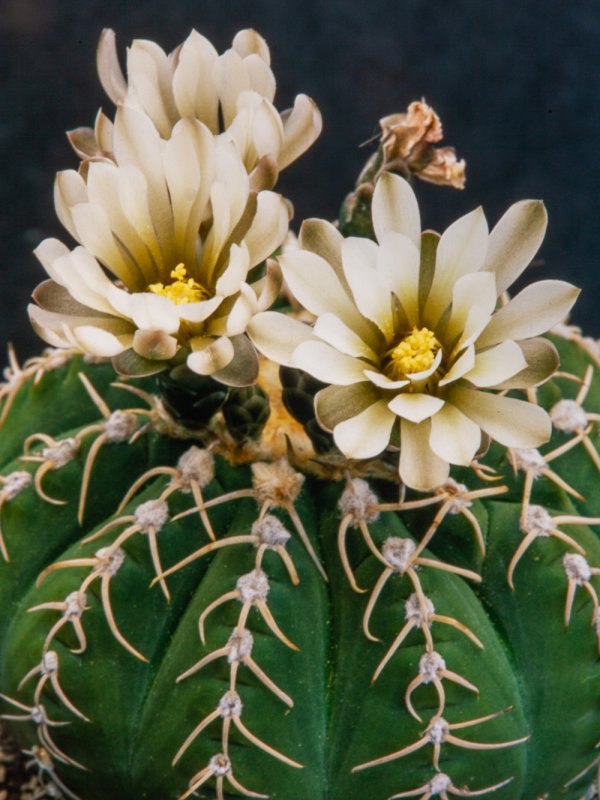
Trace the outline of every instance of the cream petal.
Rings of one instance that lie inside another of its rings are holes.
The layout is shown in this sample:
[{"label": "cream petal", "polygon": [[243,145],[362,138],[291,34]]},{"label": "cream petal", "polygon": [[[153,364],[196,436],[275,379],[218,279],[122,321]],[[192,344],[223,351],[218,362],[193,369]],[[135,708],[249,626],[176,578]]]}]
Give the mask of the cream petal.
[{"label": "cream petal", "polygon": [[54,264],[58,259],[69,256],[70,252],[68,247],[58,240],[54,238],[47,238],[41,242],[33,252],[51,278],[62,285],[65,285],[54,269]]},{"label": "cream petal", "polygon": [[312,328],[290,317],[280,313],[271,311],[265,311],[254,316],[248,325],[247,332],[254,344],[261,353],[276,363],[291,367],[293,353],[300,344],[313,339]]},{"label": "cream petal", "polygon": [[450,368],[439,382],[438,385],[442,387],[447,385],[461,378],[475,366],[475,349],[472,344],[467,346],[465,350],[461,354],[454,362]]},{"label": "cream petal", "polygon": [[190,344],[193,351],[188,357],[186,362],[188,367],[195,372],[202,375],[211,375],[223,369],[233,360],[234,354],[234,349],[233,345],[229,339],[225,337],[221,337],[217,339],[206,337],[197,337],[190,340]]},{"label": "cream petal", "polygon": [[264,277],[253,283],[252,287],[257,296],[257,310],[261,312],[266,311],[275,301],[279,295],[283,281],[283,276],[280,268],[277,262],[272,259],[267,259],[266,272]]},{"label": "cream petal", "polygon": [[235,145],[223,138],[218,138],[214,154],[215,172],[215,180],[219,181],[226,189],[226,195],[231,221],[231,229],[233,229],[240,219],[247,205],[249,192],[249,177]]},{"label": "cream petal", "polygon": [[111,153],[113,148],[113,134],[114,128],[113,123],[100,109],[96,116],[94,130],[96,141],[100,150],[106,153]]},{"label": "cream petal", "polygon": [[390,379],[382,373],[374,370],[365,369],[363,370],[365,378],[366,376],[370,382],[379,388],[391,391],[402,388],[409,385],[410,381],[406,379],[396,380],[392,380]]},{"label": "cream petal", "polygon": [[567,282],[548,280],[535,283],[527,287],[496,312],[478,340],[478,347],[486,347],[506,339],[520,340],[535,337],[547,331],[565,318],[581,291]]},{"label": "cream petal", "polygon": [[219,307],[223,301],[223,297],[216,296],[204,301],[189,303],[184,303],[177,306],[177,309],[180,319],[193,323],[199,323],[208,319]]},{"label": "cream petal", "polygon": [[214,68],[214,76],[221,104],[224,128],[228,128],[235,117],[237,112],[237,99],[243,91],[251,90],[250,79],[243,60],[235,50],[231,49],[219,56]]},{"label": "cream petal", "polygon": [[431,420],[431,432],[429,440],[430,447],[439,458],[456,465],[469,466],[481,444],[481,431],[478,425],[467,417],[452,404],[446,403],[442,409]]},{"label": "cream petal", "polygon": [[[163,272],[168,273],[165,265],[165,261],[150,212],[147,182],[142,172],[134,166],[120,166],[117,171],[119,202],[126,218],[149,253],[153,264],[152,270],[148,271],[148,281],[145,276],[137,288],[142,290],[153,280],[159,280]],[[151,274],[156,274],[156,279],[151,278]]]},{"label": "cream petal", "polygon": [[346,386],[329,386],[319,391],[315,396],[315,413],[319,424],[326,430],[331,432],[338,424],[358,415],[381,399],[376,389],[368,382]]},{"label": "cream petal", "polygon": [[363,361],[341,353],[323,342],[307,341],[299,345],[293,354],[292,365],[307,372],[311,375],[324,383],[342,385],[364,382],[365,377],[363,373],[366,363]]},{"label": "cream petal", "polygon": [[79,345],[84,351],[93,355],[103,357],[113,357],[124,351],[129,346],[130,342],[125,342],[113,334],[100,328],[86,325],[87,326],[78,326],[72,329],[73,334]]},{"label": "cream petal", "polygon": [[377,240],[380,242],[389,231],[406,235],[420,250],[421,232],[420,213],[415,195],[408,182],[399,176],[386,172],[378,180],[375,189],[372,202],[372,211],[373,225]]},{"label": "cream petal", "polygon": [[130,165],[137,167],[143,174],[147,182],[148,190],[148,203],[154,227],[161,243],[163,252],[171,248],[173,235],[173,221],[169,197],[163,169],[162,156],[164,145],[156,129],[149,118],[142,111],[126,106],[120,106],[115,114],[114,133],[114,151],[116,160],[119,166]]},{"label": "cream petal", "polygon": [[172,73],[167,54],[155,43],[148,40],[134,40],[127,53],[127,68],[129,89],[131,94],[138,100],[146,113],[152,120],[157,129],[163,138],[168,138],[178,115],[175,105],[172,90]]},{"label": "cream petal", "polygon": [[404,418],[401,422],[401,444],[399,469],[400,477],[406,486],[421,491],[431,491],[445,482],[449,474],[449,464],[433,452],[429,443],[431,432],[431,420],[426,420],[418,424],[413,423]]},{"label": "cream petal", "polygon": [[307,250],[320,256],[330,265],[349,297],[351,292],[344,273],[342,262],[342,247],[344,238],[337,227],[327,221],[315,218],[311,218],[303,222],[300,230],[298,244],[301,249]]},{"label": "cream petal", "polygon": [[395,293],[403,308],[410,326],[414,326],[418,323],[419,311],[419,289],[420,255],[419,251],[411,239],[400,233],[389,232],[382,237],[377,255],[377,272],[383,284],[391,291]]},{"label": "cream petal", "polygon": [[542,243],[547,225],[547,214],[543,202],[534,200],[523,200],[511,206],[490,233],[487,255],[483,270],[493,272],[496,277],[498,295],[502,294],[519,276],[532,260]]},{"label": "cream petal", "polygon": [[496,388],[501,389],[522,389],[540,385],[549,379],[559,366],[560,360],[556,347],[548,340],[541,337],[518,342],[528,366],[512,377],[499,384]]},{"label": "cream petal", "polygon": [[246,335],[237,335],[230,340],[234,350],[233,358],[226,366],[211,375],[214,379],[226,385],[241,387],[255,384],[259,374],[259,362],[257,353],[252,343]]},{"label": "cream petal", "polygon": [[116,47],[116,39],[115,32],[111,29],[104,29],[100,36],[97,51],[97,68],[101,84],[109,97],[116,106],[123,101],[127,90],[127,83],[119,64]]},{"label": "cream petal", "polygon": [[131,259],[118,244],[111,229],[107,213],[102,206],[85,203],[73,207],[72,216],[78,235],[78,239],[84,247],[103,263],[107,268],[129,288],[138,288],[141,282],[151,282],[153,276],[148,276],[149,280],[145,281],[145,276],[141,276],[140,272]]},{"label": "cream petal", "polygon": [[129,288],[133,290],[145,289],[148,282],[160,280],[161,276],[158,268],[150,250],[124,211],[120,199],[119,184],[120,170],[113,162],[92,162],[88,168],[87,185],[89,200],[91,205],[102,208],[106,215],[109,226],[117,242],[124,247],[127,254],[127,262],[134,265],[136,280]]},{"label": "cream petal", "polygon": [[236,34],[232,42],[232,47],[243,59],[255,53],[268,67],[270,64],[270,53],[269,48],[265,40],[258,32],[253,29],[243,29]]},{"label": "cream petal", "polygon": [[327,312],[319,316],[314,326],[314,334],[341,352],[351,356],[364,358],[373,361],[377,361],[377,356],[373,350],[352,330],[347,326],[335,315]]},{"label": "cream petal", "polygon": [[[166,143],[163,154],[163,167],[173,212],[174,228],[174,238],[177,248],[182,254],[184,262],[187,260],[186,255],[193,251],[197,234],[196,228],[192,249],[185,243],[186,235],[189,228],[189,219],[204,177],[201,172],[201,168],[198,161],[193,135],[189,128],[194,124],[189,120],[183,120],[176,125],[170,138]],[[208,129],[204,129],[210,137]]]},{"label": "cream petal", "polygon": [[212,214],[212,225],[204,243],[200,268],[197,278],[202,285],[209,288],[213,283],[213,273],[223,247],[233,227],[231,220],[229,204],[227,198],[227,189],[220,181],[212,184],[210,191],[210,195]]},{"label": "cream petal", "polygon": [[87,188],[85,182],[80,174],[73,170],[65,170],[57,173],[54,186],[54,202],[57,215],[61,223],[76,240],[78,237],[75,225],[72,218],[71,209],[78,204],[87,202],[88,198],[87,193]]},{"label": "cream petal", "polygon": [[501,444],[509,447],[528,448],[536,448],[548,441],[551,434],[551,425],[549,417],[544,409],[532,403],[490,393],[454,386],[448,394],[448,401],[457,407],[484,431]]},{"label": "cream petal", "polygon": [[247,275],[250,264],[250,260],[248,250],[244,242],[241,246],[234,244],[231,245],[227,266],[220,276],[216,283],[216,292],[221,296],[226,297],[238,292]]},{"label": "cream petal", "polygon": [[172,85],[174,98],[179,114],[183,118],[187,117],[199,120],[205,124],[213,134],[218,133],[218,96],[216,86],[210,77],[219,55],[214,47],[204,36],[193,30],[187,38],[179,52],[178,62],[173,75]]},{"label": "cream petal", "polygon": [[[475,318],[472,313],[472,308],[477,307],[486,317],[490,318],[496,306],[497,296],[494,274],[485,272],[475,272],[463,276],[456,281],[452,291],[452,306],[450,316],[444,332],[444,338],[448,341],[461,340],[470,336],[473,332],[469,328]],[[468,322],[469,318],[471,322],[469,326]]]},{"label": "cream petal", "polygon": [[477,353],[473,369],[464,375],[464,379],[468,381],[479,388],[494,387],[515,375],[527,366],[527,362],[519,345],[513,341],[507,340],[482,352]]},{"label": "cream petal", "polygon": [[398,416],[409,420],[415,423],[419,423],[431,417],[439,412],[444,407],[444,400],[440,398],[430,395],[421,393],[406,393],[397,394],[388,404],[388,408]]},{"label": "cream petal", "polygon": [[344,271],[352,292],[356,306],[363,316],[375,323],[385,336],[388,341],[394,334],[391,296],[389,291],[383,284],[376,270],[378,247],[376,243],[364,238],[351,237],[345,239],[342,246],[342,258]]},{"label": "cream petal", "polygon": [[478,208],[454,222],[442,235],[437,248],[435,270],[423,314],[423,321],[430,327],[434,327],[452,300],[453,289],[458,279],[467,274],[477,272],[483,264],[486,256],[488,239],[488,227],[482,208]]},{"label": "cream petal", "polygon": [[268,191],[263,191],[258,194],[257,201],[257,210],[251,225],[244,238],[245,243],[250,255],[250,266],[252,267],[262,262],[273,253],[282,243],[287,235],[289,223],[289,215],[287,206],[284,199],[281,195]]},{"label": "cream petal", "polygon": [[266,62],[256,52],[244,57],[244,65],[248,74],[251,89],[272,103],[274,98],[276,89],[276,82],[273,73]]},{"label": "cream petal", "polygon": [[307,251],[295,250],[279,255],[278,260],[289,288],[300,304],[315,315],[328,312],[335,314],[349,327],[368,343],[372,344],[373,336],[367,321],[362,317],[345,291],[331,266],[322,257]]},{"label": "cream petal", "polygon": [[322,128],[322,119],[320,111],[312,99],[301,93],[295,99],[293,108],[282,112],[281,117],[283,124],[284,135],[283,144],[278,161],[278,165],[281,170],[294,161],[308,149],[320,135]]},{"label": "cream petal", "polygon": [[337,446],[348,458],[359,459],[365,459],[375,457],[388,446],[392,430],[396,417],[388,408],[385,400],[379,400],[357,415],[338,424],[333,430],[334,440]]},{"label": "cream petal", "polygon": [[247,284],[243,284],[239,295],[231,309],[227,317],[226,324],[226,334],[231,337],[239,335],[245,332],[249,322],[256,312],[257,308],[256,296],[252,290]]},{"label": "cream petal", "polygon": [[426,379],[435,373],[440,366],[443,355],[442,349],[438,349],[431,366],[427,369],[413,373],[408,373],[407,376],[412,382],[418,382]]},{"label": "cream petal", "polygon": [[54,263],[55,278],[57,282],[64,286],[77,301],[97,310],[110,314],[114,314],[114,310],[108,297],[109,293],[114,287],[98,263],[89,252],[82,247],[79,247],[63,258],[57,259]]},{"label": "cream petal", "polygon": [[278,162],[283,143],[284,131],[280,116],[272,104],[264,98],[255,105],[252,121],[252,131],[253,145],[258,159],[266,155],[272,155]]},{"label": "cream petal", "polygon": [[166,297],[148,292],[130,294],[130,305],[131,317],[137,327],[146,330],[161,330],[169,334],[176,333],[180,324],[178,309],[176,305]]}]

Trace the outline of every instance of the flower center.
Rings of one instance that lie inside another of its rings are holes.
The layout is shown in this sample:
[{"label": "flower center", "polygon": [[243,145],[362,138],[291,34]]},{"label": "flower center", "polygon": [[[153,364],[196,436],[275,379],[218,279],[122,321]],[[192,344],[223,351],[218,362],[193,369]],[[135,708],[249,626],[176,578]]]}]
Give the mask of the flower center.
[{"label": "flower center", "polygon": [[176,304],[180,304],[200,301],[209,298],[209,292],[192,278],[187,276],[187,271],[184,264],[180,263],[171,271],[170,276],[173,280],[172,284],[165,285],[161,283],[150,284],[148,288],[151,292],[166,297]]},{"label": "flower center", "polygon": [[388,354],[388,363],[385,371],[388,376],[394,380],[398,380],[407,375],[424,371],[430,368],[441,345],[437,340],[433,332],[426,328],[419,329],[414,327],[411,333],[403,338]]}]

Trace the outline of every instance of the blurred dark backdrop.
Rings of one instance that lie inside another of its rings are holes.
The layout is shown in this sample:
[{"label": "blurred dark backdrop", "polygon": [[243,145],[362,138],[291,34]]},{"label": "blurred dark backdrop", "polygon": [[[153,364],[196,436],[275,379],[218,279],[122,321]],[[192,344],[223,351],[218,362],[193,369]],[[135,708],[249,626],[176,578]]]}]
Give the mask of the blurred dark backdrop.
[{"label": "blurred dark backdrop", "polygon": [[70,241],[54,217],[52,198],[53,172],[76,164],[62,132],[92,121],[98,106],[113,110],[99,87],[95,71],[95,47],[101,27],[115,27],[121,52],[133,37],[151,38],[170,50],[195,26],[223,51],[239,28],[253,26],[269,41],[278,83],[278,108],[288,107],[297,92],[307,92],[318,102],[324,116],[324,132],[313,150],[287,170],[278,187],[295,202],[297,223],[306,216],[334,217],[368,152],[357,147],[377,132],[377,120],[424,96],[442,116],[447,140],[468,163],[467,188],[462,192],[418,184],[426,226],[441,229],[458,215],[481,203],[493,223],[511,202],[524,197],[542,197],[547,203],[551,220],[537,277],[560,277],[585,287],[572,318],[591,335],[600,336],[600,314],[596,305],[600,291],[599,160],[600,123],[600,2],[587,0],[445,0],[138,0],[128,3],[123,0],[0,0],[0,140],[2,179],[0,183],[1,288],[0,293],[0,346],[10,339],[24,358],[41,347],[26,322],[25,307],[29,294],[44,273],[30,251],[43,237],[54,235]]}]

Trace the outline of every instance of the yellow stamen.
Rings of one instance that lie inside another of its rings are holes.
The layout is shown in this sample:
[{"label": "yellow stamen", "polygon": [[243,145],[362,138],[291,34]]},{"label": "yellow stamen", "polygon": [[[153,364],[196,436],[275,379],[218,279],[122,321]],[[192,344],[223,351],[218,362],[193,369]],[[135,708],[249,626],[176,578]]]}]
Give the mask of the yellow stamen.
[{"label": "yellow stamen", "polygon": [[426,328],[419,329],[414,327],[411,333],[407,336],[387,354],[389,360],[385,371],[394,381],[411,374],[424,371],[430,368],[441,345],[437,340],[433,332]]},{"label": "yellow stamen", "polygon": [[149,291],[166,297],[176,304],[180,304],[200,301],[208,298],[209,294],[206,289],[199,284],[192,277],[187,278],[187,271],[184,264],[180,263],[171,271],[170,276],[174,282],[166,286],[162,283],[150,284],[148,287]]}]

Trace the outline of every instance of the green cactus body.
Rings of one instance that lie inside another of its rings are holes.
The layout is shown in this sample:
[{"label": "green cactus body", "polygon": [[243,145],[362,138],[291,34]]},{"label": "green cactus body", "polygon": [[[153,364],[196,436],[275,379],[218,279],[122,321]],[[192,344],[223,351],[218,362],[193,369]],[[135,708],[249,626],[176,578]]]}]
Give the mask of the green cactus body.
[{"label": "green cactus body", "polygon": [[[170,417],[154,393],[155,379],[115,386],[112,366],[64,357],[58,367],[48,355],[16,377],[5,390],[0,493],[3,553],[0,563],[0,710],[21,747],[31,753],[50,796],[80,797],[84,800],[250,796],[300,800],[491,795],[501,800],[580,800],[592,780],[600,728],[599,616],[597,590],[600,565],[597,430],[600,384],[590,378],[598,360],[577,341],[558,340],[563,371],[538,391],[538,401],[549,409],[565,398],[575,400],[585,424],[572,432],[556,430],[542,457],[493,446],[474,470],[456,469],[453,480],[431,495],[410,493],[398,503],[398,486],[385,462],[357,464],[300,447],[297,424],[277,411],[260,438],[250,442],[228,432],[221,414],[204,433],[187,431]],[[229,403],[229,425],[258,432],[265,418],[254,391]]]}]

